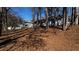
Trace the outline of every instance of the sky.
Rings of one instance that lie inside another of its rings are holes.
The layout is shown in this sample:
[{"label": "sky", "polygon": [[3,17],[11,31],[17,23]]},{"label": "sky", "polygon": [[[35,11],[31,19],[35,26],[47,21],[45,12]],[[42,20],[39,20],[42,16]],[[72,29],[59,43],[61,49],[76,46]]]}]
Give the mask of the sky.
[{"label": "sky", "polygon": [[32,9],[29,7],[24,8],[26,7],[12,7],[12,9],[11,7],[12,11],[22,18],[24,18],[22,19],[28,21],[32,20]]},{"label": "sky", "polygon": [[[12,11],[22,18],[24,18],[22,19],[28,21],[32,20],[32,8],[30,7],[12,7],[12,9],[11,7]],[[73,9],[69,8],[68,9],[68,15],[71,15],[72,10],[71,12],[71,10]],[[44,9],[42,15],[43,17],[44,15]]]}]

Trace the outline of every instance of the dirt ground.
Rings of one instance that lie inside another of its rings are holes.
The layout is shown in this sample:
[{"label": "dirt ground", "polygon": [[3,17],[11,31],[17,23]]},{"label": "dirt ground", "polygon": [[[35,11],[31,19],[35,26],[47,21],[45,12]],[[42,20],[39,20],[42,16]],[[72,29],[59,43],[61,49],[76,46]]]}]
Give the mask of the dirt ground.
[{"label": "dirt ground", "polygon": [[73,50],[77,51],[78,50],[79,52],[79,26],[72,26],[70,27],[69,27],[67,31],[63,31],[60,29],[54,28],[50,28],[46,30],[44,29],[38,29],[35,31],[34,31],[28,35],[26,35],[23,37],[19,38],[15,40],[14,40],[8,44],[2,47],[0,47],[1,52],[3,50],[4,51],[8,50],[6,51],[75,51]]}]

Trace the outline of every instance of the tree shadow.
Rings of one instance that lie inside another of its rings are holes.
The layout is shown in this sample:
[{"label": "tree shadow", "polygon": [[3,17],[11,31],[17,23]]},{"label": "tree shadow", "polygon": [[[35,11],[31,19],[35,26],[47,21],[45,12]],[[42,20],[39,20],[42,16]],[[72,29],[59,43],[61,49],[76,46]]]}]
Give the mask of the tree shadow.
[{"label": "tree shadow", "polygon": [[32,51],[33,50],[44,50],[45,45],[46,47],[46,42],[41,38],[38,37],[40,36],[34,36],[36,35],[32,34],[28,36],[30,37],[26,38],[27,48],[27,49]]},{"label": "tree shadow", "polygon": [[15,39],[11,40],[12,39],[6,39],[8,40],[4,40],[4,41],[0,43],[0,48],[2,48],[10,44],[16,43],[16,40]]}]

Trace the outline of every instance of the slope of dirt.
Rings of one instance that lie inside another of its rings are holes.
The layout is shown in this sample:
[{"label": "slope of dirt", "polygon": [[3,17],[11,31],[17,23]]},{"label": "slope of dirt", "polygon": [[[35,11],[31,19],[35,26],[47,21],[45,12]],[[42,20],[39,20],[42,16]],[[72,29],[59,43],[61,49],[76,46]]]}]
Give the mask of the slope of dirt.
[{"label": "slope of dirt", "polygon": [[30,35],[26,35],[23,37],[16,39],[16,42],[15,42],[11,44],[11,43],[3,47],[0,47],[0,50],[4,50],[15,51],[56,51],[54,50],[59,51],[66,51],[79,50],[79,26],[72,26],[70,27],[69,27],[67,31],[63,31],[59,29],[55,28],[50,28],[46,30],[44,29],[40,29],[42,28],[35,30],[37,31],[34,31],[30,33],[28,34]]}]

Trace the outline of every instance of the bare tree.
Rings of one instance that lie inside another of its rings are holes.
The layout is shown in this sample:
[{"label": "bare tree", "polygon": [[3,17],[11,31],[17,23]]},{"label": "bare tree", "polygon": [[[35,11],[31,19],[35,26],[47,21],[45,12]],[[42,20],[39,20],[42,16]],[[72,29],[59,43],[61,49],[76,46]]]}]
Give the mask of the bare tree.
[{"label": "bare tree", "polygon": [[3,27],[5,31],[9,30],[7,29],[8,23],[8,12],[9,8],[7,7],[2,7],[3,13],[2,11],[3,17],[3,24],[4,26]]},{"label": "bare tree", "polygon": [[52,7],[49,7],[48,10],[48,15],[51,16],[52,16]]}]

